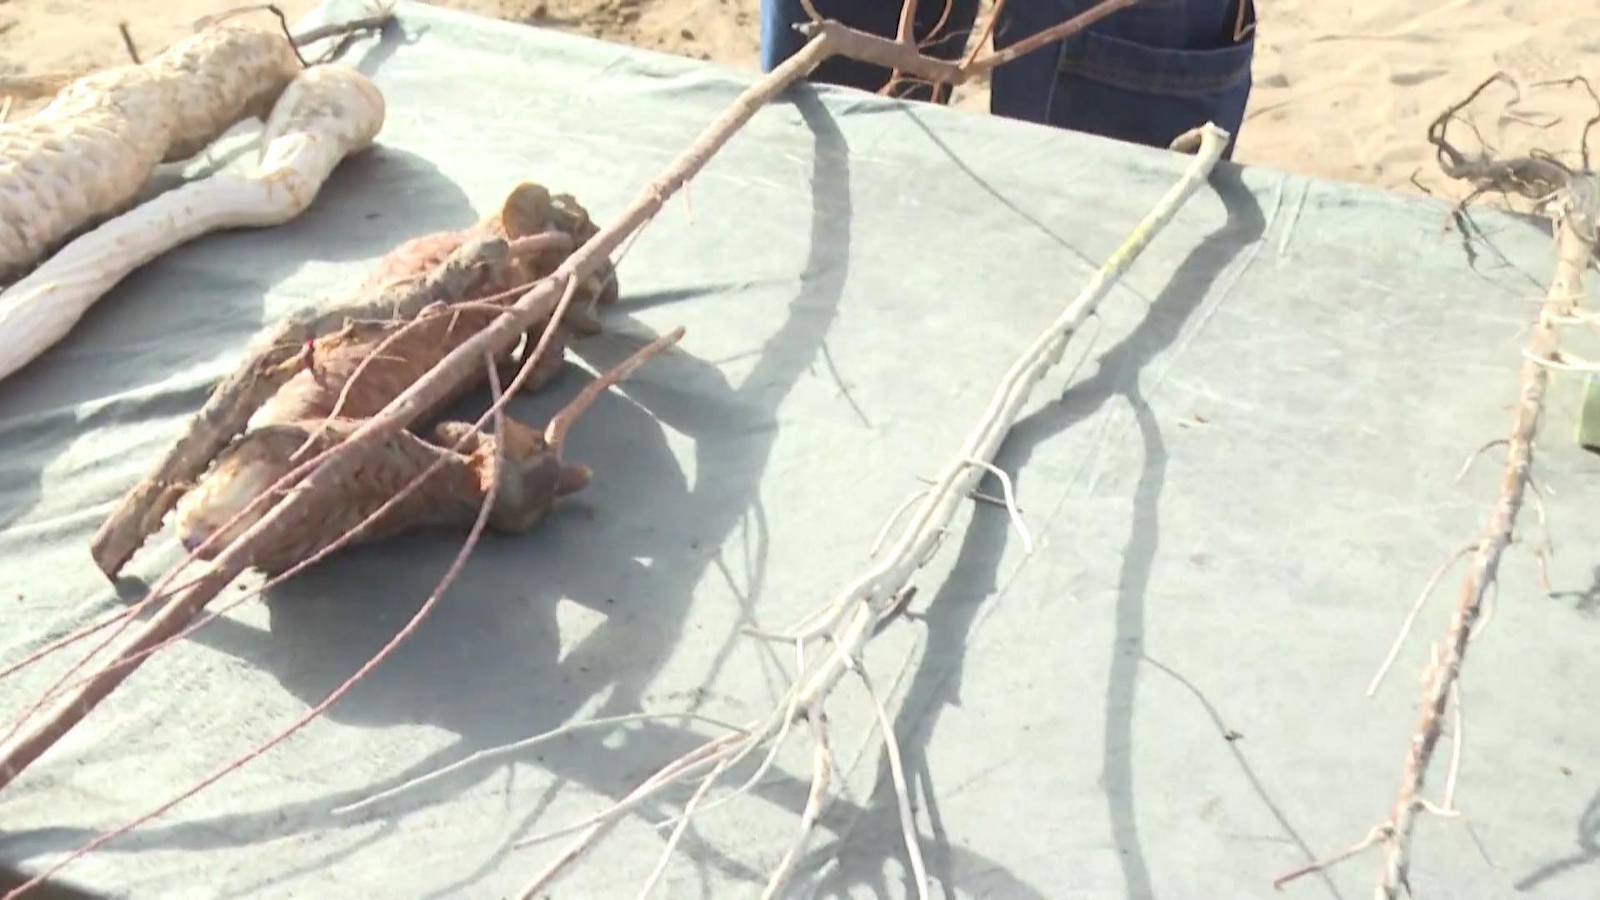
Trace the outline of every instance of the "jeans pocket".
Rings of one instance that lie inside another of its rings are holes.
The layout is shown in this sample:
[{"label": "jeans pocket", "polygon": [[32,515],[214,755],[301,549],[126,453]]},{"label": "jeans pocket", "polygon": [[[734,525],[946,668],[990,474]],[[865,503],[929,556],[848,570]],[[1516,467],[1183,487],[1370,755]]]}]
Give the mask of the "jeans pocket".
[{"label": "jeans pocket", "polygon": [[[1044,116],[1048,124],[1145,145],[1164,147],[1182,133],[1210,121],[1237,137],[1250,92],[1255,36],[1252,30],[1236,41],[1204,49],[1173,49],[1085,30],[1065,40],[1060,48]],[[1225,155],[1231,155],[1234,143],[1231,139]]]}]

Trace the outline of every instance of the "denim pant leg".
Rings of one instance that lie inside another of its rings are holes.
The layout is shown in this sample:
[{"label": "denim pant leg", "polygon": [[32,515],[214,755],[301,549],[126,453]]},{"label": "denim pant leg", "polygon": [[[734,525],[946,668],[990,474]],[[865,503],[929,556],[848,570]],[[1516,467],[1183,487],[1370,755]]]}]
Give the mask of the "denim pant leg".
[{"label": "denim pant leg", "polygon": [[[769,72],[802,48],[807,39],[794,30],[793,26],[810,20],[799,0],[761,0],[761,45],[760,62],[762,71]],[[898,0],[814,0],[813,5],[824,18],[834,19],[849,27],[888,38],[895,37],[902,3]],[[948,60],[959,59],[976,17],[979,0],[951,0],[951,9],[935,40],[923,47],[923,54]],[[807,80],[876,92],[886,84],[891,73],[888,69],[836,56],[821,64]],[[940,0],[925,0],[919,3],[913,33],[924,41],[938,23],[945,6]],[[896,94],[906,99],[927,100],[932,95],[923,85]]]},{"label": "denim pant leg", "polygon": [[[1166,147],[1177,136],[1210,120],[1233,135],[1223,157],[1231,157],[1250,93],[1256,17],[1253,0],[1148,0],[1109,15],[1054,47],[1041,48],[993,73],[991,108],[993,113],[1144,145]],[[1034,0],[1006,5],[1004,21],[997,23],[996,43],[1003,47],[1085,11],[1095,5],[1095,0]]]}]

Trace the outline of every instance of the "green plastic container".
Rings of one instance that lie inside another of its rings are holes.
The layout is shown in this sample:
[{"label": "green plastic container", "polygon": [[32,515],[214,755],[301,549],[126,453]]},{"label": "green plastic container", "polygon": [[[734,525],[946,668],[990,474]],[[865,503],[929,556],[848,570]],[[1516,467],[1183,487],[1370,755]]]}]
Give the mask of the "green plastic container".
[{"label": "green plastic container", "polygon": [[1600,453],[1600,375],[1589,373],[1585,379],[1582,402],[1578,416],[1577,431],[1578,444],[1588,450]]}]

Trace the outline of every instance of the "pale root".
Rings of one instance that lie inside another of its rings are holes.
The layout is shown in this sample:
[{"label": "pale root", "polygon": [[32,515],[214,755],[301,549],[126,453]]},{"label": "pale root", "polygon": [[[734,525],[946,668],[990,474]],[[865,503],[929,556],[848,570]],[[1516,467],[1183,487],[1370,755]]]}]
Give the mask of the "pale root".
[{"label": "pale root", "polygon": [[164,253],[205,234],[230,228],[275,226],[295,218],[309,206],[335,167],[346,157],[369,146],[381,128],[387,108],[380,92],[363,74],[341,65],[322,65],[305,70],[282,92],[266,121],[261,160],[247,174],[221,173],[175,188],[104,223],[75,239],[0,296],[0,379],[9,376],[61,340],[94,304],[131,272]]},{"label": "pale root", "polygon": [[0,280],[16,277],[78,231],[123,211],[135,200],[159,163],[188,159],[245,119],[263,117],[301,68],[293,47],[284,35],[250,28],[217,26],[185,38],[146,63],[103,70],[71,81],[46,108],[24,119],[0,125]]}]

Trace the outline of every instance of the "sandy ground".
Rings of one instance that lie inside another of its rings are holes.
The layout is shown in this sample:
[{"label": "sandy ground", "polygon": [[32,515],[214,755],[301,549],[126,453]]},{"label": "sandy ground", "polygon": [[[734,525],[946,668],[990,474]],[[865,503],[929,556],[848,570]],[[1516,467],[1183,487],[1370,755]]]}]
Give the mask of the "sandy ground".
[{"label": "sandy ground", "polygon": [[[1413,192],[1419,184],[1460,196],[1461,187],[1443,184],[1423,135],[1433,115],[1499,69],[1528,86],[1521,103],[1507,107],[1511,92],[1497,89],[1475,107],[1475,122],[1491,145],[1507,153],[1538,147],[1575,155],[1585,123],[1600,111],[1580,86],[1531,88],[1534,83],[1582,74],[1600,80],[1600,3],[1590,0],[1388,0],[1378,4],[1346,0],[1261,0],[1254,92],[1236,157],[1239,161]],[[186,32],[195,19],[237,5],[238,0],[0,0],[0,76],[118,64],[128,59],[116,23],[126,21],[137,47],[148,56]],[[440,5],[754,69],[758,50],[757,0],[438,0]],[[957,98],[961,106],[983,112],[987,101],[980,89]],[[280,0],[292,20],[314,5],[313,0]],[[18,101],[14,115],[34,105]]]}]

